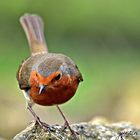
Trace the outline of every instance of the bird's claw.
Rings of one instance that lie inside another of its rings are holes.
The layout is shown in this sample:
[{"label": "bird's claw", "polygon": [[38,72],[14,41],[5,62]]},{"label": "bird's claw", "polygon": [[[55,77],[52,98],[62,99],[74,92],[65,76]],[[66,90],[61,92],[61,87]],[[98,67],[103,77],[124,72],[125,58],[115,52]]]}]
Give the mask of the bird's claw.
[{"label": "bird's claw", "polygon": [[51,127],[47,124],[44,122],[40,121],[40,119],[38,119],[37,121],[36,119],[36,124],[40,124],[39,125],[43,130],[47,132],[47,130],[50,134],[51,130]]},{"label": "bird's claw", "polygon": [[63,126],[61,131],[63,132],[68,128],[73,136],[76,137],[78,137],[76,136],[80,134],[72,129],[71,128],[67,122],[65,122]]}]

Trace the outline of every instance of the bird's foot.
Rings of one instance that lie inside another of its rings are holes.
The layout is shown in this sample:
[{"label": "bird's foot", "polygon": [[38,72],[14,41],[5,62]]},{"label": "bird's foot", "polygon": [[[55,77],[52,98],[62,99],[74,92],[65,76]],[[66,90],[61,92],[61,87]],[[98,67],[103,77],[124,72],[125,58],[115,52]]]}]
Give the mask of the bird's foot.
[{"label": "bird's foot", "polygon": [[46,123],[41,121],[39,117],[38,116],[35,120],[37,125],[38,123],[39,125],[44,131],[48,131],[50,134],[51,130],[51,127],[47,124]]},{"label": "bird's foot", "polygon": [[62,116],[64,120],[65,121],[64,126],[62,129],[62,131],[66,131],[65,130],[67,127],[69,129],[71,133],[75,138],[76,140],[76,138],[79,133],[78,133],[73,130],[72,129],[69,124],[69,123],[66,118],[65,116],[58,105],[56,106]]},{"label": "bird's foot", "polygon": [[41,126],[44,131],[48,131],[50,134],[51,130],[51,129],[49,125],[41,121],[39,117],[38,117],[32,108],[32,106],[28,104],[27,109],[30,111],[34,118],[36,122],[36,124],[39,124],[40,126],[40,128]]},{"label": "bird's foot", "polygon": [[76,139],[77,135],[79,135],[79,133],[73,130],[70,126],[68,122],[65,122],[63,127],[62,130],[63,131],[64,131],[68,128],[73,136],[74,136]]}]

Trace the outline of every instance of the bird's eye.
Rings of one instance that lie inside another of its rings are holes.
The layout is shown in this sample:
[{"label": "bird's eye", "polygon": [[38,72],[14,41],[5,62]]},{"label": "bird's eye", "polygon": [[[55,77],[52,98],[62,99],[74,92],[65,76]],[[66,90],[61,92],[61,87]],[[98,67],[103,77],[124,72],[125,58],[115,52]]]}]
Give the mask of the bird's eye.
[{"label": "bird's eye", "polygon": [[60,72],[55,78],[56,81],[57,79],[57,81],[61,79],[62,75]]},{"label": "bird's eye", "polygon": [[38,77],[37,73],[36,72],[35,76]]}]

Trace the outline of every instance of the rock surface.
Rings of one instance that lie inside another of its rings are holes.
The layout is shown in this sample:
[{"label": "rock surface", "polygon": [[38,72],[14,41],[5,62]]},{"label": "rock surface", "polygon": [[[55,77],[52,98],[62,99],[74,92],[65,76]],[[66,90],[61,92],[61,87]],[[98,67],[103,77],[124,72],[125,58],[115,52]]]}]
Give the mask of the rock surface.
[{"label": "rock surface", "polygon": [[63,126],[57,125],[50,126],[50,133],[41,128],[38,124],[35,124],[35,122],[31,122],[31,124],[24,130],[18,134],[12,139],[15,140],[140,140],[140,129],[136,128],[135,126],[128,122],[122,122],[114,123],[110,123],[104,120],[94,120],[92,121],[87,123],[83,123],[73,124],[71,126],[74,131],[78,133],[76,137],[74,137],[71,133],[68,128],[65,128],[64,130]]}]

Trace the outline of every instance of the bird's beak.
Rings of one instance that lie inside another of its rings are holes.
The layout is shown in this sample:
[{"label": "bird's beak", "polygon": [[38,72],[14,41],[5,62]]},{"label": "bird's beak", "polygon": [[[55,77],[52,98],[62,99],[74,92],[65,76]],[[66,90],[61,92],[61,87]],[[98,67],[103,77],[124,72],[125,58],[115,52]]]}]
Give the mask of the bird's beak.
[{"label": "bird's beak", "polygon": [[41,85],[43,84],[39,85],[40,90],[39,88],[39,94],[42,94],[47,85]]}]

